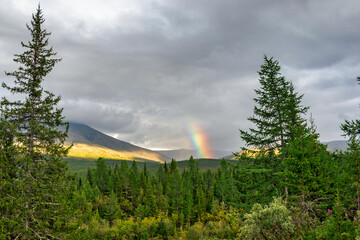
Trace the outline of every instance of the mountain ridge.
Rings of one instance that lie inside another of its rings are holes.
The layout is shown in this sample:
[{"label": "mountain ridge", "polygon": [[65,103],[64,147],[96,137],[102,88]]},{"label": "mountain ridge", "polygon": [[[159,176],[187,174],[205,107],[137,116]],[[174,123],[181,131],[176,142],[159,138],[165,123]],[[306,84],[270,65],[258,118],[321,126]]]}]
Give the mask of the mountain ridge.
[{"label": "mountain ridge", "polygon": [[70,157],[78,157],[96,159],[100,157],[112,159],[125,160],[133,160],[144,161],[144,160],[160,162],[166,162],[171,161],[167,157],[157,152],[137,146],[127,142],[109,136],[83,123],[70,122],[68,137],[66,141],[66,145],[74,144],[68,155]]},{"label": "mountain ridge", "polygon": [[335,140],[333,141],[323,142],[323,144],[327,145],[327,150],[332,152],[337,150],[342,151],[346,151],[348,146],[348,141],[346,140]]}]

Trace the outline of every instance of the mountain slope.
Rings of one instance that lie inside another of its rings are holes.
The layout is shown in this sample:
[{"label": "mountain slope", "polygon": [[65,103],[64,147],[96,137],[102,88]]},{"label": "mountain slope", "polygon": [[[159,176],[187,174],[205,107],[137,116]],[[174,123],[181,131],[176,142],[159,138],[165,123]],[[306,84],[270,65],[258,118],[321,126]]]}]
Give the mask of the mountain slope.
[{"label": "mountain slope", "polygon": [[329,151],[333,151],[337,150],[346,151],[348,146],[347,140],[338,140],[334,141],[324,142],[325,145],[327,145],[327,150]]},{"label": "mountain slope", "polygon": [[[346,151],[348,146],[347,140],[333,140],[335,141],[323,142],[321,143],[324,144],[327,146],[327,150],[331,152],[333,152],[337,150],[342,151]],[[228,159],[234,160],[235,158],[233,154],[232,154],[225,157],[223,158]]]},{"label": "mountain slope", "polygon": [[143,148],[139,147],[123,141],[114,138],[107,135],[84,124],[78,123],[70,123],[67,142],[68,145],[72,143],[74,144],[68,155],[70,157],[77,157],[95,159],[101,157],[110,159],[129,160],[147,161],[165,162],[170,160],[168,158],[156,152]]},{"label": "mountain slope", "polygon": [[[196,151],[195,150],[187,149],[178,149],[176,150],[166,150],[156,151],[159,153],[171,159],[174,159],[178,161],[187,160],[192,156],[195,158],[199,158],[200,157]],[[213,153],[214,156],[212,156],[213,158],[218,159],[219,159],[226,155],[229,155],[231,152],[219,150],[214,150]]]}]

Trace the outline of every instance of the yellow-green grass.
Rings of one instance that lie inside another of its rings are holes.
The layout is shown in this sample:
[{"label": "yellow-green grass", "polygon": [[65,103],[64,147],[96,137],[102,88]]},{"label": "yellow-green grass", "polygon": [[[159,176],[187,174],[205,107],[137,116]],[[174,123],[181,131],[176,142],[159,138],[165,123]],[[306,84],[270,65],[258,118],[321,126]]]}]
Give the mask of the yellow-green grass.
[{"label": "yellow-green grass", "polygon": [[88,159],[97,159],[101,157],[106,159],[123,160],[129,160],[142,161],[138,159],[146,159],[152,161],[159,162],[163,162],[156,153],[150,153],[143,151],[130,152],[124,151],[117,151],[112,149],[97,145],[91,145],[87,144],[75,143],[69,152],[68,157],[72,157]]},{"label": "yellow-green grass", "polygon": [[[252,158],[256,158],[258,156],[262,154],[268,154],[265,149],[250,148],[248,149],[247,149],[238,153],[238,156],[243,156]],[[281,154],[280,153],[278,149],[277,149],[274,150],[275,155]],[[233,156],[230,160],[237,160],[238,158],[237,156]]]}]

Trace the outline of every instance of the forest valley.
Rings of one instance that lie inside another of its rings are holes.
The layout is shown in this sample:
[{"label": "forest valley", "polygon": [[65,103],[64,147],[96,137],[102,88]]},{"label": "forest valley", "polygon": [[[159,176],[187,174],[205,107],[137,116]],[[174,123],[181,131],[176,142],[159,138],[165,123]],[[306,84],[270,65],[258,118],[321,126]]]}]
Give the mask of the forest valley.
[{"label": "forest valley", "polygon": [[125,160],[110,167],[102,157],[96,161],[96,168],[89,169],[84,177],[69,174],[64,159],[70,147],[64,145],[69,125],[64,119],[61,108],[56,108],[61,98],[43,89],[41,84],[45,77],[61,59],[54,58],[56,54],[51,47],[47,47],[50,33],[43,29],[44,19],[39,5],[28,28],[33,38],[27,43],[21,43],[26,50],[21,54],[16,54],[14,61],[20,65],[17,71],[5,73],[15,79],[13,85],[1,84],[11,93],[23,96],[22,100],[12,101],[3,97],[1,101],[0,144],[0,239],[360,239],[360,173],[359,169],[360,143],[360,120],[346,121],[340,126],[348,140],[348,151],[329,152],[320,141],[313,119],[306,119],[307,107],[301,105],[302,96],[295,91],[293,84],[281,75],[279,61],[265,56],[259,72],[260,88],[255,90],[254,113],[249,119],[255,127],[248,130],[240,130],[240,135],[248,149],[236,155],[237,163],[233,164],[223,160],[215,171],[198,169],[198,160],[190,158],[187,169],[180,171],[175,160],[168,164],[161,164],[155,171],[148,171],[146,164],[140,170],[134,161],[130,166]]}]

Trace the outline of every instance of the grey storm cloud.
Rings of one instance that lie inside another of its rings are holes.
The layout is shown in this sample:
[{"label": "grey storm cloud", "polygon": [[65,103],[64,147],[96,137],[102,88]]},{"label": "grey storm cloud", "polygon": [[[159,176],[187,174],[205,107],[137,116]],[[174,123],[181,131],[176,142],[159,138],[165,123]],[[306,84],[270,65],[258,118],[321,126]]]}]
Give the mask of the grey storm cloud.
[{"label": "grey storm cloud", "polygon": [[[251,126],[247,119],[252,114],[254,93],[253,89],[259,87],[257,72],[265,54],[279,59],[283,75],[289,80],[293,81],[297,91],[304,95],[303,104],[309,106],[323,141],[341,139],[340,124],[346,119],[358,118],[360,100],[355,80],[360,73],[360,30],[356,23],[360,22],[360,12],[357,1],[324,0],[320,1],[250,1],[227,0],[171,1],[81,1],[52,1],[41,2],[48,30],[53,32],[49,42],[62,59],[44,83],[46,88],[62,96],[61,106],[68,120],[84,123],[126,141],[148,148],[190,148],[188,125],[194,120],[207,134],[212,148],[235,151],[245,144],[240,139],[238,129],[246,129]],[[12,54],[21,52],[20,41],[30,40],[25,24],[30,22],[31,13],[35,11],[37,4],[29,0],[20,0],[16,3],[9,0],[0,0],[0,68],[9,72],[17,67],[12,61]],[[0,95],[8,94],[1,88]],[[2,80],[12,81],[3,75]]]}]

